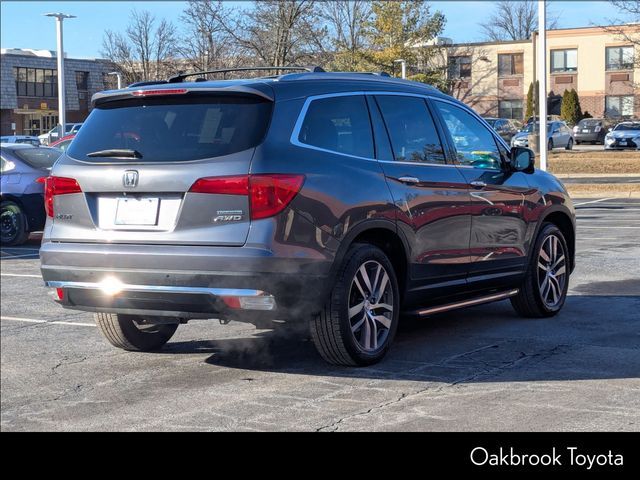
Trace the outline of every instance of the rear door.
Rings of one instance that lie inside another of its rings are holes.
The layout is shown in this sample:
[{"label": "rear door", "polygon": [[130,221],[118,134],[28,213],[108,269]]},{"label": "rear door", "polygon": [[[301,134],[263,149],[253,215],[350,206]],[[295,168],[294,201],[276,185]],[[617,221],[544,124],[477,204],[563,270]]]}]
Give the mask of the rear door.
[{"label": "rear door", "polygon": [[455,152],[459,171],[464,176],[471,197],[472,213],[470,252],[472,263],[468,276],[475,280],[484,280],[493,285],[499,285],[499,279],[504,278],[507,282],[510,276],[519,274],[525,268],[526,252],[527,225],[525,215],[525,194],[530,190],[525,173],[511,171],[506,164],[507,149],[500,143],[491,131],[475,115],[463,108],[448,102],[434,100],[432,103],[437,110],[447,131],[447,136]]},{"label": "rear door", "polygon": [[469,262],[469,239],[471,222],[469,213],[470,199],[465,179],[454,165],[447,164],[441,138],[442,134],[434,122],[425,99],[420,97],[389,95],[377,95],[373,104],[378,106],[380,110],[373,109],[374,118],[381,114],[391,142],[392,154],[390,159],[381,163],[395,203],[399,210],[398,224],[411,246],[410,278],[413,284],[408,287],[417,296],[432,299],[439,296],[452,294],[464,289]]},{"label": "rear door", "polygon": [[[250,226],[248,198],[242,179],[247,177],[254,151],[265,135],[271,116],[272,102],[257,95],[225,93],[196,92],[174,89],[178,94],[161,94],[104,101],[96,106],[67,151],[55,167],[53,176],[76,179],[81,192],[54,196],[54,213],[50,235],[51,241],[215,245],[244,245]],[[207,184],[195,184],[200,178],[216,178],[216,194],[206,193]]]}]

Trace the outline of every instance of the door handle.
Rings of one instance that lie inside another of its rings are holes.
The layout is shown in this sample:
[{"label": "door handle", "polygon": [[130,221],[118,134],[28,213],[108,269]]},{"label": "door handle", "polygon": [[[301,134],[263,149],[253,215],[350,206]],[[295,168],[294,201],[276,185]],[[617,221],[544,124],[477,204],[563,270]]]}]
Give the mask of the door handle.
[{"label": "door handle", "polygon": [[407,176],[403,176],[398,178],[398,181],[408,184],[416,184],[420,183],[420,180],[418,178],[414,177]]},{"label": "door handle", "polygon": [[470,182],[470,185],[476,188],[483,188],[487,186],[488,185],[484,182],[475,180],[477,181],[474,181]]}]

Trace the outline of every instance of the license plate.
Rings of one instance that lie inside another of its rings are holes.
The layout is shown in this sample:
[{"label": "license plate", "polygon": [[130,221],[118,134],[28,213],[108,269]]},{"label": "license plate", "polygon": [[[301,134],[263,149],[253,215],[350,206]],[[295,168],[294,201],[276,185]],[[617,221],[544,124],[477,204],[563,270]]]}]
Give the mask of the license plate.
[{"label": "license plate", "polygon": [[585,133],[589,133],[589,130],[587,129],[583,129],[582,132]]},{"label": "license plate", "polygon": [[157,225],[159,205],[159,198],[119,198],[117,202],[115,225],[127,225],[150,226]]}]

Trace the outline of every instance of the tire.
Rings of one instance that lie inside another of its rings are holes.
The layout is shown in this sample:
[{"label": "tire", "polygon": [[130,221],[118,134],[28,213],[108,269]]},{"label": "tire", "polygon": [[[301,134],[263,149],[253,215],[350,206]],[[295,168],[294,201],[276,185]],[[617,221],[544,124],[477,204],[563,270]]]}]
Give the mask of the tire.
[{"label": "tire", "polygon": [[99,329],[106,339],[115,347],[129,351],[135,351],[144,352],[158,350],[172,337],[178,327],[178,323],[172,324],[157,324],[141,325],[142,317],[130,315],[103,313],[96,313],[94,318]]},{"label": "tire", "polygon": [[548,151],[549,151],[553,150],[554,146],[554,143],[552,139],[550,139],[548,143]]},{"label": "tire", "polygon": [[574,143],[573,139],[570,138],[565,148],[567,150],[572,150],[573,148],[573,143]]},{"label": "tire", "polygon": [[576,145],[580,145],[582,143],[580,141],[576,140],[575,143]]},{"label": "tire", "polygon": [[29,234],[27,226],[27,220],[25,215],[19,205],[10,201],[5,201],[0,204],[0,243],[4,246],[14,246],[23,244],[27,241]]},{"label": "tire", "polygon": [[[331,364],[345,366],[365,366],[379,362],[388,351],[395,335],[399,319],[399,288],[394,268],[385,253],[377,247],[367,244],[354,244],[350,248],[337,274],[336,280],[329,297],[321,313],[310,320],[310,330],[313,341],[320,355]],[[382,298],[375,298],[380,292]],[[354,312],[349,315],[350,307]],[[370,285],[373,292],[366,286]]]},{"label": "tire", "polygon": [[[544,223],[535,243],[534,251],[523,282],[517,295],[511,298],[511,302],[517,313],[521,316],[529,318],[542,318],[554,316],[561,310],[565,302],[568,289],[570,272],[568,250],[565,238],[562,233],[554,224]],[[549,270],[541,268],[539,264],[547,268],[551,266],[555,275],[551,275],[555,280],[549,278],[545,272]],[[557,253],[554,257],[550,254],[552,243],[555,243]],[[545,260],[544,255],[551,257],[549,261]],[[541,252],[544,246],[544,254]],[[551,263],[557,263],[555,267]],[[562,255],[563,261],[559,260]],[[543,275],[548,278],[541,278]]]}]

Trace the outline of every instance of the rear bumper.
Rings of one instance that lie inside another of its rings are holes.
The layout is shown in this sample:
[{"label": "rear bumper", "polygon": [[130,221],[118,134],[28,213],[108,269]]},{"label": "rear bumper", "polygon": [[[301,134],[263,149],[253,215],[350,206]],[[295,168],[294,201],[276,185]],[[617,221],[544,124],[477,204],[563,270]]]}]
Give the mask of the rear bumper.
[{"label": "rear bumper", "polygon": [[274,256],[273,252],[257,248],[239,247],[203,247],[61,243],[45,242],[40,251],[42,276],[48,286],[63,289],[65,296],[58,302],[67,308],[89,311],[195,318],[230,318],[255,314],[263,318],[267,316],[285,320],[300,318],[320,309],[323,303],[331,265],[330,258],[305,258],[295,251],[293,257]]},{"label": "rear bumper", "polygon": [[595,142],[602,141],[603,137],[605,136],[599,133],[593,132],[591,133],[574,133],[574,140],[580,142]]}]

